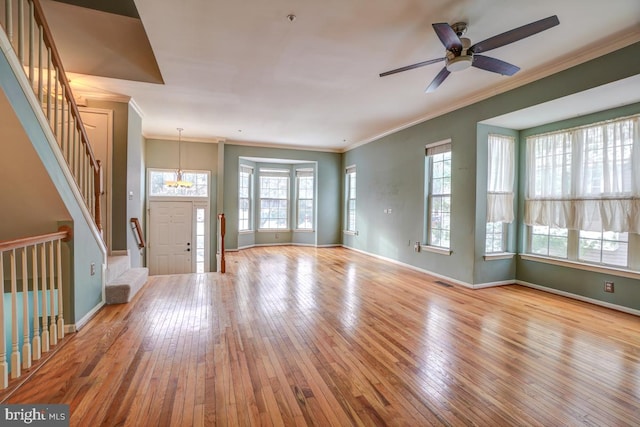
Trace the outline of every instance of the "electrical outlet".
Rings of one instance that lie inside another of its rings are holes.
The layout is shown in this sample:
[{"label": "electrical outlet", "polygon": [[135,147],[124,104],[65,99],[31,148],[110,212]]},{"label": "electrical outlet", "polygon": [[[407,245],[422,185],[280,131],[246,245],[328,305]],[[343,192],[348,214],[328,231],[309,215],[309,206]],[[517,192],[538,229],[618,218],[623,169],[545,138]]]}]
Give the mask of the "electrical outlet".
[{"label": "electrical outlet", "polygon": [[95,263],[91,263],[90,266],[90,274],[91,276],[95,275],[96,270],[95,267]]},{"label": "electrical outlet", "polygon": [[419,252],[421,251],[421,247],[420,242],[415,242],[414,249],[415,252]]},{"label": "electrical outlet", "polygon": [[610,281],[605,281],[604,284],[604,290],[605,292],[614,293],[614,282]]}]

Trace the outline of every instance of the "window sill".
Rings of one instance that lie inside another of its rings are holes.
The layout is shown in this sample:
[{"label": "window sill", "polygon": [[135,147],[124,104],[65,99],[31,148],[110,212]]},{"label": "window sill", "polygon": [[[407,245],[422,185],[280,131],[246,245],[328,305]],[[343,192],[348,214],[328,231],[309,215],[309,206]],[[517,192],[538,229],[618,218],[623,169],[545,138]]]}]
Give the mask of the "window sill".
[{"label": "window sill", "polygon": [[423,245],[420,247],[421,251],[425,251],[442,255],[449,256],[452,254],[452,251],[449,249],[432,246],[427,245]]},{"label": "window sill", "polygon": [[296,233],[313,233],[316,231],[312,229],[294,229],[296,230],[292,230]]},{"label": "window sill", "polygon": [[485,261],[492,261],[497,260],[512,259],[516,255],[515,253],[501,252],[499,253],[493,253],[485,254],[483,258],[484,258]]},{"label": "window sill", "polygon": [[544,263],[571,268],[575,268],[588,271],[624,277],[634,279],[640,279],[640,272],[626,269],[600,265],[588,264],[570,260],[553,258],[529,254],[520,254],[520,258],[524,260]]},{"label": "window sill", "polygon": [[356,236],[358,235],[358,233],[357,231],[343,230],[343,234],[347,235]]},{"label": "window sill", "polygon": [[255,232],[255,230],[242,230],[238,232],[239,235],[252,234],[256,233]]},{"label": "window sill", "polygon": [[289,229],[258,229],[257,232],[260,233],[264,232],[271,233],[277,233],[290,232],[293,230]]}]

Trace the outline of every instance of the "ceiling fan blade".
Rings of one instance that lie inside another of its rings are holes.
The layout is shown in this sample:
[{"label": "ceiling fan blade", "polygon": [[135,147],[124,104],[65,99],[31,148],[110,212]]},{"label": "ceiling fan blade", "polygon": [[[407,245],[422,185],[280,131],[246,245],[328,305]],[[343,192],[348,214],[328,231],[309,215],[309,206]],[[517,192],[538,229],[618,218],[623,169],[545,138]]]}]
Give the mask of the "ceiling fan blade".
[{"label": "ceiling fan blade", "polygon": [[427,88],[426,87],[425,93],[429,93],[435,91],[441,84],[449,75],[451,73],[446,69],[448,68],[444,67],[433,80]]},{"label": "ceiling fan blade", "polygon": [[481,55],[474,55],[473,58],[472,66],[488,71],[498,73],[504,75],[511,76],[520,70],[520,68],[516,66],[501,60],[494,58]]},{"label": "ceiling fan blade", "polygon": [[425,61],[410,65],[406,66],[396,69],[381,73],[379,76],[382,77],[393,74],[413,69],[421,67],[435,63],[440,62],[445,60],[444,56],[443,58],[439,58]]},{"label": "ceiling fan blade", "polygon": [[448,50],[459,54],[462,50],[462,42],[458,36],[448,23],[435,23],[431,25],[444,46]]},{"label": "ceiling fan blade", "polygon": [[468,52],[475,54],[488,51],[514,42],[539,33],[555,26],[559,24],[558,16],[554,15],[547,18],[542,19],[495,36],[475,44],[468,49]]}]

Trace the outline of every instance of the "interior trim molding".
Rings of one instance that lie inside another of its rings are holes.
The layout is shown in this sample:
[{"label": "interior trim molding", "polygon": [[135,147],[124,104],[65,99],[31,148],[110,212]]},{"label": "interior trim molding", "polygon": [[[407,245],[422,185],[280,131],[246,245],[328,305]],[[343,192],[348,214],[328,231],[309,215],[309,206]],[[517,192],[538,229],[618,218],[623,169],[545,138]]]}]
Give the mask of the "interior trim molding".
[{"label": "interior trim molding", "polygon": [[409,269],[430,275],[439,279],[442,279],[474,290],[474,285],[446,276],[421,268],[403,262],[379,255],[375,254],[351,247],[344,245],[341,247],[369,256],[379,259],[387,261],[394,264],[400,265]]},{"label": "interior trim molding", "polygon": [[102,301],[91,310],[83,317],[74,324],[73,325],[69,325],[73,327],[73,332],[75,332],[79,330],[83,327],[90,321],[92,317],[96,315],[99,310],[105,305],[105,301]]},{"label": "interior trim molding", "polygon": [[535,284],[520,280],[514,281],[519,285],[520,285],[542,291],[547,292],[566,297],[585,302],[611,309],[638,316],[640,316],[640,310],[607,302],[560,290],[540,285]]}]

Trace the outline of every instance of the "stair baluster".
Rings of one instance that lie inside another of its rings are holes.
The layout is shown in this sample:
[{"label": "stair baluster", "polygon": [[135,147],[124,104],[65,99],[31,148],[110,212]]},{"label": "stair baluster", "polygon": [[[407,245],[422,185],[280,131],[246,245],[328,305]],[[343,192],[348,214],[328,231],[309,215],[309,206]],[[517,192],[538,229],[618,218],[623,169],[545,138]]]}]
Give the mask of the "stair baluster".
[{"label": "stair baluster", "polygon": [[46,251],[46,243],[43,243],[41,249],[41,296],[42,300],[41,305],[42,332],[41,336],[42,352],[48,352],[50,349],[50,345],[48,325],[47,298],[46,277],[47,279]]},{"label": "stair baluster", "polygon": [[18,378],[21,374],[21,358],[19,348],[18,324],[17,307],[17,277],[15,248],[9,253],[10,267],[11,297],[11,340],[12,344],[11,361],[11,379]]},{"label": "stair baluster", "polygon": [[49,245],[49,304],[50,314],[49,329],[50,345],[53,346],[57,345],[58,340],[57,337],[57,329],[55,315],[55,288],[54,290],[55,282],[54,257],[54,242],[50,241],[48,247]]},{"label": "stair baluster", "polygon": [[33,330],[32,347],[33,353],[32,357],[34,361],[40,360],[42,353],[42,347],[40,334],[39,307],[38,278],[38,245],[34,244],[32,247],[32,265],[33,309]]},{"label": "stair baluster", "polygon": [[22,368],[26,370],[30,368],[32,355],[30,337],[29,335],[30,331],[28,299],[29,292],[28,279],[27,253],[28,255],[27,247],[23,247],[21,250],[22,272],[22,278],[23,284],[22,289],[23,299],[22,297],[23,307],[23,314],[22,318],[23,330],[22,364]]}]

